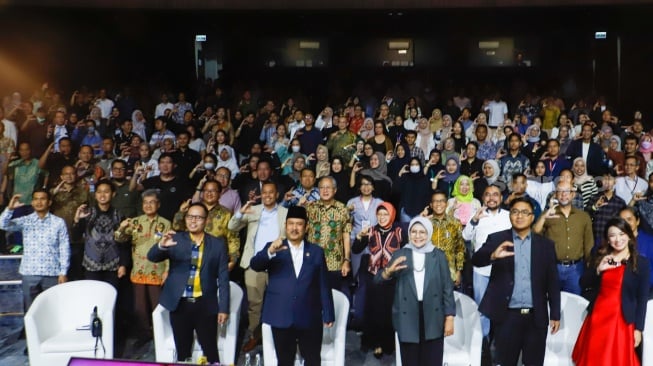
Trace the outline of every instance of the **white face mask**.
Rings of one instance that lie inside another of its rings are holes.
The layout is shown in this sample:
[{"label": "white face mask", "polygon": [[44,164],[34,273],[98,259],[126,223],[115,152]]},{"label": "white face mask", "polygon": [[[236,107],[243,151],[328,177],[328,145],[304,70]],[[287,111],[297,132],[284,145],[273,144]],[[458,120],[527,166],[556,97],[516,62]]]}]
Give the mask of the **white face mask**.
[{"label": "white face mask", "polygon": [[410,172],[413,173],[419,173],[420,171],[420,167],[418,166],[410,166]]},{"label": "white face mask", "polygon": [[215,166],[213,165],[215,164],[208,162],[210,163],[204,163],[204,168],[207,170],[213,170]]},{"label": "white face mask", "polygon": [[291,147],[293,152],[296,153],[300,151],[300,146],[295,145]]}]

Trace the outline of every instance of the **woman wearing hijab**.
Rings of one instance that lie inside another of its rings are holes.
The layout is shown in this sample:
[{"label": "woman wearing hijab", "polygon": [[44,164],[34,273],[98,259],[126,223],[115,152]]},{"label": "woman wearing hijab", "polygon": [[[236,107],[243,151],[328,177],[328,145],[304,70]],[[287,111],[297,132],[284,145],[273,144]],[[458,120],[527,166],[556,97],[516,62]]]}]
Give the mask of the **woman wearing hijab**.
[{"label": "woman wearing hijab", "polygon": [[377,152],[370,156],[370,168],[364,170],[359,164],[355,165],[350,176],[350,187],[352,188],[357,185],[357,175],[359,174],[370,176],[374,181],[376,196],[386,201],[390,199],[392,186],[392,181],[387,174],[387,167],[385,159],[385,155],[379,152]]},{"label": "woman wearing hijab", "polygon": [[419,158],[414,157],[410,159],[410,163],[402,168],[393,186],[399,197],[400,218],[402,223],[408,223],[413,217],[418,216],[424,207],[425,203],[429,202],[431,193],[429,179],[424,173],[421,162]]},{"label": "woman wearing hijab", "polygon": [[583,208],[586,208],[589,201],[591,197],[598,193],[598,188],[595,181],[593,177],[587,174],[586,165],[582,157],[579,157],[573,160],[572,170],[574,175],[574,182],[582,198]]},{"label": "woman wearing hijab", "polygon": [[478,179],[474,180],[474,192],[476,192],[475,198],[481,200],[486,187],[493,185],[497,186],[500,190],[503,195],[507,191],[507,184],[500,175],[500,169],[497,160],[486,160],[483,165],[483,177]]},{"label": "woman wearing hijab", "polygon": [[536,200],[541,207],[546,207],[547,203],[546,198],[555,188],[552,177],[546,175],[546,167],[544,162],[540,160],[534,166],[532,175],[528,177],[528,183],[526,189],[526,193],[531,197]]},{"label": "woman wearing hijab", "polygon": [[337,184],[337,189],[335,195],[335,199],[340,202],[345,203],[348,201],[353,194],[350,193],[349,180],[349,172],[346,168],[346,166],[342,158],[338,156],[334,156],[331,161],[331,171],[330,175],[336,180]]},{"label": "woman wearing hijab", "polygon": [[380,358],[384,353],[391,354],[394,350],[394,334],[392,324],[392,296],[395,290],[393,281],[389,281],[373,284],[373,277],[386,268],[394,252],[400,249],[407,242],[407,237],[399,224],[395,223],[396,210],[389,202],[382,202],[376,209],[376,218],[377,224],[357,234],[352,246],[352,251],[355,255],[367,249],[369,256],[363,256],[368,260],[361,263],[361,269],[359,273],[359,281],[364,305],[365,313],[361,343],[363,349],[373,349],[375,357]]},{"label": "woman wearing hijab", "polygon": [[442,115],[442,111],[438,108],[434,108],[436,109],[433,109],[431,117],[429,119],[429,126],[432,133],[436,133],[438,131],[442,129],[443,121]]},{"label": "woman wearing hijab", "polygon": [[441,152],[441,160],[445,161],[446,162],[449,158],[454,157],[459,161],[460,159],[460,153],[455,150],[455,142],[453,138],[449,137],[444,140],[442,147],[444,147],[443,148]]},{"label": "woman wearing hijab", "polygon": [[426,118],[420,118],[416,129],[417,135],[416,141],[416,145],[424,152],[424,156],[428,156],[429,152],[436,146],[433,134],[431,131]]},{"label": "woman wearing hijab", "polygon": [[522,150],[529,159],[531,166],[534,166],[537,161],[539,161],[542,155],[546,150],[542,143],[547,141],[541,139],[541,130],[539,126],[534,124],[527,128],[525,136],[527,144],[523,148]]},{"label": "woman wearing hijab", "polygon": [[435,148],[430,151],[428,160],[425,166],[425,172],[426,176],[430,179],[434,179],[440,171],[444,170],[444,166],[442,165],[441,152]]},{"label": "woman wearing hijab", "polygon": [[231,173],[231,179],[234,179],[239,172],[239,167],[236,160],[235,156],[231,155],[231,150],[226,146],[224,146],[219,149],[218,161],[215,170],[218,168],[225,167],[229,169]]},{"label": "woman wearing hijab", "polygon": [[330,175],[330,166],[328,149],[324,145],[320,144],[316,147],[316,152],[315,156],[316,158],[315,167],[316,179],[326,176]]},{"label": "woman wearing hijab", "polygon": [[456,181],[460,175],[460,165],[457,157],[449,157],[446,161],[445,165],[445,169],[439,172],[432,181],[431,189],[436,190],[440,190],[446,193],[448,198],[452,197],[454,185]]},{"label": "woman wearing hijab", "polygon": [[474,197],[473,180],[469,177],[461,174],[455,182],[452,195],[453,197],[448,200],[446,213],[455,217],[460,222],[463,227],[467,224],[476,211],[481,208],[481,204],[479,200]]},{"label": "woman wearing hijab", "polygon": [[378,271],[374,278],[375,284],[395,280],[395,289],[392,310],[392,322],[399,339],[402,364],[414,366],[425,365],[442,365],[444,337],[453,334],[454,328],[455,304],[453,293],[453,286],[445,254],[434,246],[431,241],[433,230],[430,220],[424,217],[416,217],[410,222],[408,230],[409,244],[393,253],[390,263],[384,270]]},{"label": "woman wearing hijab", "polygon": [[137,109],[132,114],[132,132],[138,135],[145,141],[147,141],[146,136],[146,128],[147,122],[144,117],[142,111]]},{"label": "woman wearing hijab", "polygon": [[358,133],[358,134],[362,139],[366,141],[371,138],[374,137],[374,123],[373,119],[368,117],[364,121],[362,126]]},{"label": "woman wearing hijab", "polygon": [[406,165],[410,163],[410,158],[408,146],[404,143],[398,144],[395,148],[394,154],[386,154],[386,160],[389,161],[388,166],[388,176],[393,180],[397,178],[400,170]]}]

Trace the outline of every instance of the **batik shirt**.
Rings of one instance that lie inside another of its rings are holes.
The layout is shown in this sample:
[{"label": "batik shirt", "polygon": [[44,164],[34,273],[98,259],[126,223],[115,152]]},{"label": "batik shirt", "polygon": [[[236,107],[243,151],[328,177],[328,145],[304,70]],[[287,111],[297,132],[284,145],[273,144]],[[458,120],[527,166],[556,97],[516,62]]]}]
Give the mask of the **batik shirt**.
[{"label": "batik shirt", "polygon": [[121,242],[131,242],[132,246],[132,257],[133,265],[130,276],[132,283],[147,285],[161,285],[163,282],[162,274],[168,271],[169,262],[167,260],[159,263],[153,263],[147,259],[147,254],[151,247],[159,242],[164,234],[170,230],[171,224],[169,220],[157,215],[151,219],[146,215],[143,215],[130,219],[131,225],[115,232],[115,240]]},{"label": "batik shirt", "polygon": [[335,271],[340,270],[344,260],[344,251],[343,238],[351,232],[352,228],[349,211],[343,203],[335,201],[330,206],[326,206],[321,200],[307,205],[307,213],[309,221],[308,226],[308,240],[322,247],[325,253],[327,265],[329,271]]},{"label": "batik shirt", "polygon": [[463,228],[461,224],[457,219],[450,215],[445,215],[443,219],[431,218],[433,229],[432,242],[434,246],[442,250],[445,254],[449,266],[451,278],[455,281],[457,278],[457,272],[462,271],[465,257],[465,248],[464,241],[462,237],[462,232]]}]

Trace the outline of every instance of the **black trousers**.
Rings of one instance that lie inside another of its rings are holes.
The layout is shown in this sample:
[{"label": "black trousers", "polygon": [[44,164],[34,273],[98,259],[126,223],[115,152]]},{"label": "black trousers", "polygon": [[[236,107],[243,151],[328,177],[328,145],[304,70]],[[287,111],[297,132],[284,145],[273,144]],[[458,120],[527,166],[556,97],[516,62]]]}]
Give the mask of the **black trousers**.
[{"label": "black trousers", "polygon": [[320,355],[321,349],[323,329],[321,327],[309,329],[283,328],[272,327],[273,338],[279,366],[290,366],[294,365],[295,355],[298,345],[301,356],[304,358],[304,366],[321,366],[321,359]]},{"label": "black trousers", "polygon": [[185,361],[192,357],[193,335],[193,331],[196,332],[198,341],[209,363],[214,363],[219,361],[217,345],[217,314],[211,313],[206,306],[205,301],[200,297],[195,303],[189,302],[182,298],[180,301],[176,310],[170,313],[170,321],[176,348],[178,361]]},{"label": "black trousers", "polygon": [[419,343],[410,343],[400,342],[400,349],[402,365],[413,366],[427,366],[442,365],[443,359],[443,351],[444,339],[443,337],[432,340],[425,340],[425,326],[423,304],[421,301],[419,304],[419,334],[420,336]]},{"label": "black trousers", "polygon": [[494,331],[494,339],[496,348],[498,363],[503,366],[509,366],[516,365],[521,351],[523,364],[527,366],[543,365],[546,344],[547,330],[546,326],[542,327],[536,326],[532,312],[528,314],[522,314],[519,309],[509,309],[504,321],[493,323]]}]

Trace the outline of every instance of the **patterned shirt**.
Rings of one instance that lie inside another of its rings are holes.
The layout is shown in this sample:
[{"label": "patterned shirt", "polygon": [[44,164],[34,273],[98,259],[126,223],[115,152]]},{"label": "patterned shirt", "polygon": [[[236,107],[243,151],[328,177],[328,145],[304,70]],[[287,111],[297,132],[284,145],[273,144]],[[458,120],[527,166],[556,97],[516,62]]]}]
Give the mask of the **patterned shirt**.
[{"label": "patterned shirt", "polygon": [[71,232],[73,225],[74,216],[77,209],[81,204],[86,204],[89,200],[89,192],[79,184],[76,184],[73,189],[68,192],[61,190],[52,196],[52,201],[51,212],[56,216],[60,217],[65,221],[68,231]]},{"label": "patterned shirt", "polygon": [[431,218],[433,229],[432,241],[434,246],[442,250],[445,254],[449,267],[452,280],[456,281],[458,272],[462,271],[465,257],[465,248],[464,241],[462,237],[462,233],[463,227],[457,219],[450,215],[445,215],[443,219]]},{"label": "patterned shirt", "polygon": [[21,275],[46,276],[55,276],[66,275],[70,261],[70,248],[68,232],[64,220],[48,212],[43,219],[35,213],[21,217],[12,219],[13,210],[5,209],[0,216],[0,229],[13,232],[20,231],[23,236],[23,255],[19,270]]},{"label": "patterned shirt", "polygon": [[172,117],[175,122],[179,124],[183,124],[184,122],[184,114],[188,111],[193,111],[193,109],[192,105],[188,102],[179,102],[174,104],[174,109],[176,109],[176,112],[172,114]]},{"label": "patterned shirt", "polygon": [[510,154],[503,157],[499,161],[501,169],[501,175],[507,183],[512,181],[512,176],[516,173],[522,173],[527,170],[530,166],[529,159],[525,155],[520,152],[514,157]]},{"label": "patterned shirt", "polygon": [[[607,199],[603,192],[595,195],[591,198],[587,207],[587,211],[589,212],[592,219],[592,223],[593,231],[597,237],[595,240],[598,245],[598,237],[602,236],[608,220],[618,215],[622,208],[626,207],[626,202],[614,193],[611,199]],[[601,197],[604,197],[604,206],[598,207],[597,203]]]},{"label": "patterned shirt", "polygon": [[[227,226],[232,214],[225,208],[218,204],[209,210],[204,231],[216,237],[224,237],[228,245],[228,250],[230,258],[230,262],[237,263],[238,259],[240,256],[240,241],[238,232],[228,230]],[[172,226],[174,231],[185,231],[186,227],[183,212],[177,212],[174,217]]]},{"label": "patterned shirt", "polygon": [[349,211],[344,204],[338,201],[334,201],[330,206],[325,205],[323,201],[320,200],[306,206],[309,221],[308,228],[308,240],[322,247],[325,253],[327,265],[329,271],[335,271],[340,270],[344,259],[344,252],[343,237],[351,232],[352,228]]},{"label": "patterned shirt", "polygon": [[487,138],[484,142],[479,144],[478,150],[476,156],[478,159],[487,160],[495,160],[499,145],[494,143]]},{"label": "patterned shirt", "polygon": [[125,217],[114,208],[110,207],[108,211],[102,211],[96,206],[90,208],[90,215],[80,220],[74,227],[73,233],[75,237],[80,237],[82,233],[85,242],[84,251],[84,256],[82,264],[87,271],[114,271],[118,270],[119,266],[126,266],[129,260],[129,256],[128,252],[122,243],[118,243],[114,237],[114,233]]},{"label": "patterned shirt", "polygon": [[172,224],[166,219],[157,215],[150,220],[147,215],[142,215],[131,219],[131,225],[115,232],[115,241],[132,243],[132,255],[133,265],[130,277],[132,283],[148,285],[160,285],[164,282],[162,277],[163,273],[168,271],[169,262],[167,260],[159,263],[153,263],[147,259],[147,254],[151,247],[157,243],[161,238],[163,234],[170,230]]},{"label": "patterned shirt", "polygon": [[424,162],[425,161],[425,157],[424,152],[416,143],[412,148],[410,146],[409,149],[410,157],[412,158],[414,157],[419,158],[421,162]]},{"label": "patterned shirt", "polygon": [[353,155],[354,149],[350,147],[356,142],[356,136],[348,130],[344,132],[338,131],[328,139],[326,147],[327,147],[331,155],[329,156],[338,156],[342,157],[346,161],[350,161]]},{"label": "patterned shirt", "polygon": [[307,202],[311,202],[318,201],[320,197],[319,191],[317,187],[313,187],[308,193],[303,186],[299,186],[292,191],[293,197],[289,200],[283,202],[283,206],[287,208],[289,207],[298,205],[301,198],[307,194],[306,199]]}]

